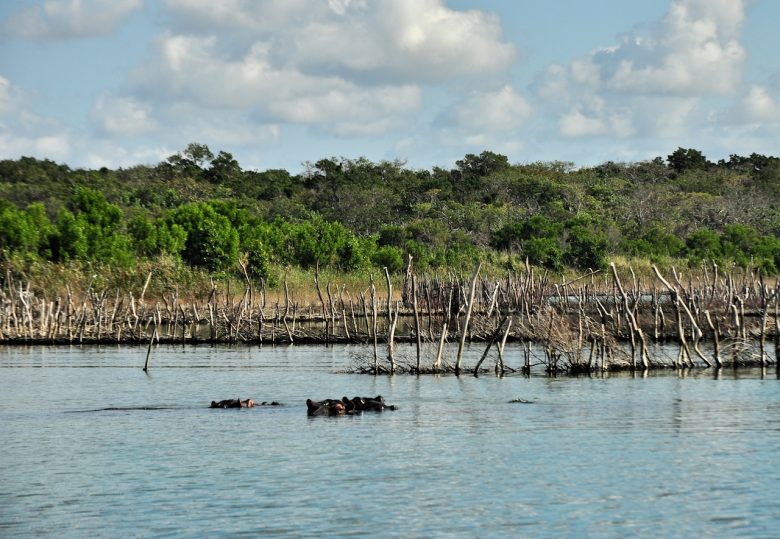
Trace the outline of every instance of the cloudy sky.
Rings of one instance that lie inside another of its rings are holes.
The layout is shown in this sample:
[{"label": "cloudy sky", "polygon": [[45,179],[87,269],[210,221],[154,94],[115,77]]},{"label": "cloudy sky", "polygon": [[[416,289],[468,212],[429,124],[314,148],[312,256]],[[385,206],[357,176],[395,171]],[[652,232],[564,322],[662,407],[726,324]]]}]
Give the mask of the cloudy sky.
[{"label": "cloudy sky", "polygon": [[632,161],[667,155],[679,146],[697,148],[714,160],[736,153],[780,154],[780,31],[780,3],[776,0],[207,0],[4,0],[0,5],[0,159],[30,155],[82,167],[114,167],[156,163],[195,141],[233,153],[244,168],[301,170],[303,162],[333,156],[405,160],[412,167],[448,166],[465,154],[489,150],[509,155],[510,161],[565,160],[588,166],[609,160]]}]

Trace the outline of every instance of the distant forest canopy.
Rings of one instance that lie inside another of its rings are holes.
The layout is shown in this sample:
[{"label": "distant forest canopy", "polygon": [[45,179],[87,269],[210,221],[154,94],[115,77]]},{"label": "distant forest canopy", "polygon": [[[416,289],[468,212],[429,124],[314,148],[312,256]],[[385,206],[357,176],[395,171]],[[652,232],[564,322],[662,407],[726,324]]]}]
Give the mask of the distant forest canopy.
[{"label": "distant forest canopy", "polygon": [[367,159],[330,158],[307,164],[305,172],[294,175],[285,170],[244,170],[228,151],[214,154],[206,145],[193,143],[155,166],[136,166],[125,169],[74,170],[65,165],[29,157],[0,161],[0,260],[20,264],[79,261],[132,268],[137,262],[161,257],[214,273],[239,269],[240,260],[255,278],[268,278],[276,268],[316,266],[348,271],[387,267],[392,273],[403,269],[407,254],[413,255],[416,269],[467,269],[480,259],[498,268],[520,267],[528,259],[532,264],[555,271],[603,268],[611,257],[638,258],[660,263],[698,265],[711,262],[775,272],[780,268],[780,158],[755,154],[711,162],[698,150],[679,148],[666,158],[630,163],[610,162],[580,169],[567,162],[509,163],[506,156],[488,151],[464,156],[453,169],[412,170],[400,162],[373,162]]}]

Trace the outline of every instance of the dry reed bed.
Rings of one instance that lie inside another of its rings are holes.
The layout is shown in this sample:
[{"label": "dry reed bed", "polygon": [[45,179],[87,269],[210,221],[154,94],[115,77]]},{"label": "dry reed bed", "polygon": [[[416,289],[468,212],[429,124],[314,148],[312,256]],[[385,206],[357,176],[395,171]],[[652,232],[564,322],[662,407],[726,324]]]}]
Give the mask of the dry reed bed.
[{"label": "dry reed bed", "polygon": [[[175,289],[152,300],[145,295],[152,276],[151,272],[141,290],[97,290],[91,286],[78,292],[67,286],[55,298],[36,293],[34,283],[17,281],[14,275],[6,273],[0,295],[0,344],[127,343],[368,343],[368,354],[355,359],[356,373],[410,373],[463,372],[462,353],[466,343],[485,342],[484,354],[470,372],[485,372],[484,363],[489,356],[497,373],[528,372],[539,364],[548,372],[587,372],[606,370],[676,367],[776,364],[780,346],[780,320],[778,316],[778,282],[769,283],[756,272],[720,273],[716,265],[683,277],[676,272],[664,276],[654,267],[654,275],[639,279],[630,267],[621,273],[614,267],[559,283],[553,275],[529,267],[496,280],[481,278],[479,265],[469,279],[456,276],[417,276],[408,265],[402,290],[394,290],[389,274],[379,284],[371,278],[366,289],[352,294],[345,286],[332,283],[321,285],[318,271],[312,283],[317,301],[302,303],[289,293],[286,281],[274,301],[264,286],[246,279],[239,287],[212,285],[208,297],[184,303]],[[507,341],[522,342],[523,362],[512,369],[504,360],[504,347]],[[651,345],[658,343],[676,343],[678,352],[673,359],[652,357]],[[400,357],[394,346],[400,341],[416,345],[412,357]],[[446,342],[458,343],[456,356],[445,358]],[[766,353],[768,339],[775,343],[774,358]],[[544,354],[532,354],[531,343]]]}]

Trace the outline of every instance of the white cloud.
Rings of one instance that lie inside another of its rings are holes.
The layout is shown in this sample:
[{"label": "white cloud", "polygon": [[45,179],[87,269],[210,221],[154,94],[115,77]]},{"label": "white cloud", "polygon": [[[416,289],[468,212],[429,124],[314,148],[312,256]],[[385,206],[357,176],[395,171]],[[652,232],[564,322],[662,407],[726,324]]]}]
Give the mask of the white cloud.
[{"label": "white cloud", "polygon": [[40,3],[24,8],[10,17],[5,26],[6,31],[10,34],[21,38],[46,40],[88,37],[109,34],[133,13],[143,7],[143,0],[46,0]]},{"label": "white cloud", "polygon": [[607,127],[602,119],[598,117],[590,117],[586,116],[578,109],[574,109],[560,117],[559,124],[560,133],[564,136],[571,137],[575,137],[591,135],[604,135],[607,131]]},{"label": "white cloud", "polygon": [[[499,152],[512,153],[517,152],[523,145],[522,139],[526,136],[526,130],[533,115],[531,106],[524,96],[515,91],[511,86],[506,85],[495,90],[481,91],[473,91],[463,98],[452,103],[438,115],[434,122],[437,131],[436,144],[443,147],[464,152],[479,152],[486,149]],[[428,144],[428,151],[437,151]]]},{"label": "white cloud", "polygon": [[560,134],[566,137],[596,136],[607,135],[619,138],[624,138],[634,134],[633,115],[630,110],[610,110],[601,99],[594,98],[585,106],[574,107],[560,117],[558,125]]},{"label": "white cloud", "polygon": [[436,82],[459,76],[500,73],[507,69],[515,59],[516,52],[512,44],[502,41],[502,32],[499,19],[481,11],[457,11],[450,9],[440,0],[379,0],[368,9],[361,5],[345,10],[344,15],[311,22],[302,26],[295,36],[293,58],[304,67],[329,66],[337,72],[344,71],[354,77],[378,80],[425,81]]},{"label": "white cloud", "polygon": [[151,132],[156,128],[156,122],[153,118],[149,107],[132,98],[124,97],[115,97],[101,96],[96,103],[92,111],[92,119],[100,131],[110,136],[136,136]]},{"label": "white cloud", "polygon": [[0,158],[11,158],[15,159],[22,155],[48,159],[63,160],[70,157],[71,144],[69,135],[65,132],[48,135],[30,136],[0,128]]},{"label": "white cloud", "polygon": [[[243,148],[277,145],[284,135],[293,132],[333,143],[334,137],[371,139],[417,128],[425,90],[454,83],[472,87],[488,79],[493,86],[505,76],[516,55],[515,47],[503,38],[499,18],[479,10],[461,11],[448,8],[443,0],[266,0],[163,0],[160,20],[168,29],[151,43],[149,58],[130,72],[121,88],[105,91],[94,104],[88,115],[100,143],[89,149],[90,163],[101,163],[119,141],[134,137],[133,146],[152,133],[160,146],[179,148],[193,139],[238,152]],[[96,33],[83,18],[87,8],[101,8],[96,18],[114,16],[114,24],[143,5],[142,0],[120,0],[114,3],[91,0],[51,0],[17,14],[21,35],[47,37]],[[469,95],[456,119],[487,133],[490,129],[509,130],[525,121],[530,113],[528,103],[508,86],[497,92]],[[63,20],[51,19],[58,8]]]},{"label": "white cloud", "polygon": [[747,93],[736,106],[732,112],[731,116],[738,123],[767,124],[780,123],[780,95],[776,97],[771,95],[769,88],[762,85],[752,85]]},{"label": "white cloud", "polygon": [[681,96],[721,94],[729,94],[738,89],[742,78],[742,68],[747,54],[739,39],[741,27],[744,20],[745,1],[741,0],[674,0],[658,30],[648,35],[635,34],[626,36],[618,47],[593,54],[591,60],[600,70],[604,80],[614,91],[632,94],[665,94]]},{"label": "white cloud", "polygon": [[9,81],[4,77],[0,76],[0,118],[7,112],[11,110],[12,106],[12,102],[11,85]]},{"label": "white cloud", "polygon": [[552,64],[542,73],[538,76],[536,81],[532,85],[532,89],[538,98],[547,104],[552,106],[565,107],[571,102],[574,96],[574,84],[571,77],[569,69],[565,66],[558,64]]},{"label": "white cloud", "polygon": [[408,115],[419,108],[421,101],[421,91],[419,87],[408,85],[377,88],[367,88],[349,87],[345,89],[336,89],[323,93],[317,93],[293,97],[271,103],[268,109],[275,117],[287,122],[306,124],[315,124],[325,130],[331,130],[336,134],[344,136],[379,134],[404,124]]},{"label": "white cloud", "polygon": [[191,141],[196,140],[220,149],[241,146],[258,146],[276,143],[280,137],[280,128],[278,124],[265,122],[252,117],[242,110],[219,110],[207,109],[184,101],[173,104],[164,104],[153,110],[158,120],[157,138],[176,148],[181,148]]},{"label": "white cloud", "polygon": [[125,144],[118,144],[108,141],[102,140],[90,143],[87,147],[80,147],[78,152],[81,157],[79,166],[95,169],[103,167],[111,168],[124,167],[131,167],[139,165],[153,165],[165,160],[169,156],[175,154],[177,150],[162,146],[147,146],[129,147]]},{"label": "white cloud", "polygon": [[647,25],[623,35],[617,45],[599,49],[566,65],[552,65],[533,87],[549,113],[556,114],[558,133],[566,137],[605,136],[624,138],[629,136],[669,138],[682,137],[689,131],[705,129],[712,124],[715,115],[713,110],[722,105],[722,100],[737,95],[743,83],[742,73],[746,59],[746,52],[739,39],[745,16],[745,0],[673,0],[664,18],[654,25]]},{"label": "white cloud", "polygon": [[439,117],[438,123],[454,127],[461,131],[501,133],[515,130],[522,126],[531,116],[531,108],[527,100],[508,85],[505,86],[493,92],[473,92],[463,101],[453,105]]},{"label": "white cloud", "polygon": [[364,87],[339,77],[310,75],[292,68],[277,68],[271,63],[269,45],[257,42],[244,56],[233,58],[220,50],[216,37],[185,36],[176,35],[163,37],[158,41],[156,59],[153,63],[138,69],[132,77],[132,87],[138,97],[159,104],[167,102],[188,103],[210,110],[243,111],[265,122],[286,122],[310,125],[342,135],[378,133],[399,125],[421,105],[421,89],[413,85],[388,85]]},{"label": "white cloud", "polygon": [[636,128],[639,133],[672,140],[679,137],[687,137],[690,132],[701,132],[708,127],[707,110],[701,106],[702,99],[695,97],[641,96],[630,101],[634,111],[634,120]]},{"label": "white cloud", "polygon": [[575,60],[571,62],[570,69],[572,81],[576,83],[587,87],[598,88],[601,84],[601,79],[599,69],[599,67],[589,59],[585,59],[583,60]]},{"label": "white cloud", "polygon": [[68,136],[64,134],[54,134],[56,135],[43,136],[33,140],[33,144],[37,153],[48,156],[63,157],[68,156],[70,151],[70,140]]},{"label": "white cloud", "polygon": [[366,7],[366,0],[328,0],[328,5],[330,9],[339,15],[344,15],[351,4],[355,6]]},{"label": "white cloud", "polygon": [[29,109],[29,97],[22,88],[16,86],[6,78],[0,75],[0,158],[17,158],[21,155],[29,155],[42,158],[63,159],[69,156],[72,146],[72,137],[70,131],[65,127],[58,120],[33,113]]},{"label": "white cloud", "polygon": [[352,0],[331,0],[327,3],[296,0],[261,2],[238,0],[216,3],[206,0],[167,0],[166,5],[173,15],[171,22],[181,33],[214,32],[216,27],[231,31],[231,40],[237,39],[246,45],[260,40],[272,46],[272,57],[280,63],[310,74],[333,75],[353,80],[364,80],[374,83],[438,82],[455,77],[503,73],[515,59],[516,51],[512,44],[503,40],[499,18],[481,11],[458,11],[447,8],[442,0],[378,0],[371,2]]},{"label": "white cloud", "polygon": [[266,0],[261,2],[254,0],[221,0],[217,2],[213,0],[165,0],[164,4],[170,14],[169,26],[184,33],[197,32],[213,32],[225,29],[232,31],[249,30],[255,35],[259,33],[282,31],[293,25],[294,21],[327,14],[328,9],[323,2],[312,2],[308,0]]}]

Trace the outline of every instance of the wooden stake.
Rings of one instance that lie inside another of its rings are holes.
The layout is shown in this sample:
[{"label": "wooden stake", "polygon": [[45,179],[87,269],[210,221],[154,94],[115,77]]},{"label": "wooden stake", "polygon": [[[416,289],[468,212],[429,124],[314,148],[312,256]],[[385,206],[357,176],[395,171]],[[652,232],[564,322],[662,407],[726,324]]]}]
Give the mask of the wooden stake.
[{"label": "wooden stake", "polygon": [[461,333],[458,350],[456,358],[455,374],[459,375],[461,366],[462,354],[464,348],[470,319],[474,303],[476,288],[476,284],[480,269],[481,269],[481,262],[479,262],[476,268],[471,281],[469,298],[464,323]]},{"label": "wooden stake", "polygon": [[413,306],[415,322],[416,352],[416,373],[419,374],[420,370],[421,340],[419,315],[417,297],[417,287],[416,274],[412,274],[412,284]]},{"label": "wooden stake", "polygon": [[144,372],[148,372],[148,365],[153,343],[157,334],[157,325],[155,324],[154,330],[150,339],[147,351],[145,362],[143,369]]}]

